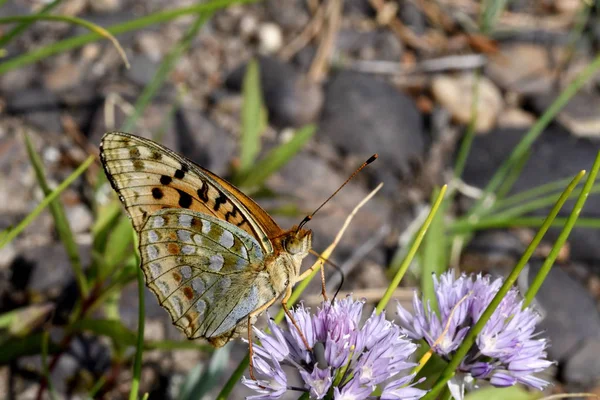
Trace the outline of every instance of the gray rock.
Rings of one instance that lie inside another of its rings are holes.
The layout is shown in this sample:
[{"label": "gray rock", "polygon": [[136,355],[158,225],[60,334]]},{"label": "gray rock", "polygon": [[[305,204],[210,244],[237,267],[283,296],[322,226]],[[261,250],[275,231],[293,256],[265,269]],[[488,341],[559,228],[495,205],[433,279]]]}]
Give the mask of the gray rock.
[{"label": "gray rock", "polygon": [[[584,341],[588,339],[600,340],[600,316],[593,298],[587,290],[560,267],[555,266],[548,275],[536,296],[536,302],[544,320],[539,325],[540,329],[545,331],[545,335],[550,339],[551,345],[548,349],[549,358],[569,364],[571,358]],[[528,274],[528,282],[532,281],[539,271],[541,262],[532,262]],[[595,375],[600,377],[600,368]],[[573,375],[578,373],[572,370]],[[523,287],[522,291],[528,289]]]},{"label": "gray rock", "polygon": [[[600,148],[600,140],[574,137],[558,125],[550,125],[531,147],[531,153],[510,193],[517,193],[549,182],[572,177],[580,171],[591,167]],[[468,184],[484,187],[501,163],[510,153],[525,133],[525,130],[511,129],[496,129],[484,136],[476,136],[467,163],[463,177]],[[600,232],[590,229],[574,228],[569,238],[571,257],[575,260],[597,263],[600,259]],[[600,214],[600,195],[590,195],[580,217],[592,217]],[[569,200],[558,215],[568,216],[576,200]],[[554,240],[561,230],[553,227],[547,234],[548,240]],[[548,213],[549,207],[531,213],[535,215],[544,216]]]},{"label": "gray rock", "polygon": [[[264,103],[268,110],[270,123],[278,127],[298,127],[314,121],[321,109],[323,98],[321,87],[309,82],[293,67],[273,58],[261,57],[258,59]],[[232,90],[240,91],[242,87],[246,64],[231,73],[226,79],[225,85]]]},{"label": "gray rock", "polygon": [[130,58],[131,67],[126,70],[126,76],[133,82],[138,85],[142,86],[146,86],[153,78],[158,68],[159,64],[146,55],[142,54],[136,54]]},{"label": "gray rock", "polygon": [[386,183],[386,190],[396,191],[397,177],[404,177],[412,175],[412,166],[422,160],[425,148],[425,140],[421,115],[412,99],[387,83],[368,75],[353,72],[341,71],[333,77],[327,86],[324,107],[321,115],[318,134],[332,143],[344,153],[363,156],[365,159],[374,153],[379,153],[380,161],[369,170]]},{"label": "gray rock", "polygon": [[219,175],[224,176],[229,172],[229,163],[233,158],[237,148],[235,139],[227,132],[216,125],[204,115],[197,110],[188,109],[182,108],[176,113],[175,120],[175,129],[177,133],[179,143],[183,144],[181,147],[181,153],[189,159]]},{"label": "gray rock", "polygon": [[578,349],[574,352],[566,363],[563,370],[563,377],[569,386],[574,386],[578,389],[581,388],[585,390],[595,387],[600,383],[600,337],[593,339],[585,340]]},{"label": "gray rock", "polygon": [[29,88],[14,93],[7,97],[6,113],[22,117],[29,123],[45,131],[56,132],[62,132],[63,129],[60,117],[59,99],[51,92],[42,88]]}]

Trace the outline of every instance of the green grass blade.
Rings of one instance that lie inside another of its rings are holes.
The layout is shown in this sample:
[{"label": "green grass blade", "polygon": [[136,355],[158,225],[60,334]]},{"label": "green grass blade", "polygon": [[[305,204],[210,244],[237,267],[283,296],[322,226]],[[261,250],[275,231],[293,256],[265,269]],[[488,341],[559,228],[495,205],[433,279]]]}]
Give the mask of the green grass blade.
[{"label": "green grass blade", "polygon": [[51,378],[47,360],[50,337],[49,331],[42,332],[42,342],[41,355],[42,367],[43,375],[47,382],[49,395],[51,400],[56,400],[57,398],[56,393],[53,386]]},{"label": "green grass blade", "polygon": [[313,125],[307,125],[294,134],[291,140],[283,144],[272,150],[263,158],[254,165],[248,175],[242,178],[240,186],[249,187],[257,187],[263,184],[266,179],[281,168],[293,158],[315,134],[317,128]]},{"label": "green grass blade", "polygon": [[[545,221],[545,217],[525,217],[509,219],[503,218],[490,217],[481,220],[475,223],[462,223],[459,225],[453,225],[451,228],[452,233],[459,234],[467,232],[472,232],[477,230],[492,229],[519,227],[529,227],[533,228],[542,226]],[[580,228],[600,229],[600,218],[579,218],[576,222],[576,226]],[[552,227],[561,227],[567,222],[567,218],[556,217],[551,224]]]},{"label": "green grass blade", "polygon": [[[445,219],[447,202],[443,200],[439,209],[435,214],[431,222],[431,225],[424,238],[422,250],[422,262],[421,291],[424,297],[431,305],[432,309],[437,310],[437,301],[431,276],[434,275],[439,276],[446,268],[448,260],[448,243],[444,218]],[[439,190],[435,189],[432,201],[433,203],[439,194]]]},{"label": "green grass blade", "polygon": [[31,23],[44,20],[53,21],[64,22],[75,25],[80,25],[101,36],[109,40],[114,45],[125,64],[128,69],[130,66],[125,52],[117,40],[112,34],[102,27],[80,18],[60,15],[50,15],[39,13],[40,14],[6,17],[0,18],[0,25],[18,22],[25,23]]},{"label": "green grass blade", "polygon": [[[49,204],[49,208],[54,220],[56,229],[68,255],[79,290],[83,298],[88,294],[88,285],[79,254],[77,245],[63,207],[59,200],[60,199],[56,199]],[[46,180],[43,164],[39,156],[33,147],[28,134],[24,135],[27,152],[37,178],[37,180],[45,196],[49,196],[52,192]]]},{"label": "green grass blade", "polygon": [[494,206],[495,209],[500,209],[507,208],[511,206],[521,204],[526,201],[553,192],[558,192],[555,198],[557,198],[564,187],[569,184],[572,178],[566,178],[540,185],[535,187],[498,200]]},{"label": "green grass blade", "polygon": [[162,61],[156,73],[149,84],[145,86],[144,90],[137,100],[134,107],[134,112],[130,115],[122,126],[122,130],[127,132],[132,130],[135,126],[139,118],[158,91],[163,85],[178,60],[188,49],[199,30],[212,15],[211,11],[198,16],[186,34]]},{"label": "green grass blade", "polygon": [[559,112],[581,88],[596,72],[600,67],[600,56],[597,56],[577,77],[570,85],[566,87],[527,133],[495,173],[486,187],[482,196],[473,207],[469,214],[472,216],[480,217],[485,210],[491,196],[500,186],[510,170],[526,153],[534,142]]},{"label": "green grass blade", "polygon": [[395,290],[398,286],[415,255],[426,233],[442,203],[447,189],[447,185],[444,185],[440,190],[436,199],[427,218],[415,236],[414,241],[407,255],[387,289],[378,305],[377,304],[376,311],[378,315],[380,313],[385,309]]},{"label": "green grass blade", "polygon": [[[0,38],[0,49],[4,48],[7,44],[26,30],[34,21],[25,21],[27,22],[22,22],[13,28],[8,32],[1,37]],[[47,14],[58,5],[60,4],[62,0],[54,0],[53,2],[49,3],[42,8],[37,14],[40,15]]]},{"label": "green grass blade", "polygon": [[[572,211],[567,220],[564,227],[538,273],[531,284],[525,297],[524,307],[529,305],[534,298],[553,265],[577,220],[592,188],[598,172],[600,168],[600,153],[599,151],[590,173]],[[580,174],[583,176],[583,170]]]},{"label": "green grass blade", "polygon": [[240,154],[240,169],[242,173],[246,173],[252,168],[261,147],[260,139],[261,135],[266,127],[266,118],[265,108],[263,103],[258,62],[253,59],[247,66],[244,78],[242,91],[243,93],[243,104],[241,114],[241,131]]},{"label": "green grass blade", "polygon": [[[581,172],[574,178],[569,186],[564,191],[560,198],[547,217],[544,224],[537,233],[525,251],[522,257],[506,279],[496,295],[492,300],[475,325],[469,331],[463,342],[454,355],[438,379],[436,385],[442,382],[446,382],[456,370],[473,345],[477,336],[481,331],[501,301],[516,281],[519,275],[532,255],[550,226],[552,221],[556,216],[583,175]],[[436,397],[432,390],[422,398],[425,400],[432,400]]]},{"label": "green grass blade", "polygon": [[505,9],[508,3],[508,0],[484,0],[482,4],[480,18],[480,30],[482,34],[486,35],[491,34],[497,21],[499,17]]},{"label": "green grass blade", "polygon": [[[508,194],[520,176],[523,169],[530,155],[528,150],[523,157],[516,162],[510,169],[508,173],[506,178],[499,187],[496,193],[496,202],[495,206],[497,207],[497,203]],[[560,189],[562,190],[562,186]]]},{"label": "green grass blade", "polygon": [[54,190],[40,202],[36,208],[30,213],[15,227],[0,237],[0,248],[2,248],[11,241],[27,227],[41,212],[47,206],[55,199],[87,169],[95,160],[95,156],[89,156],[81,165]]},{"label": "green grass blade", "polygon": [[[127,22],[114,25],[105,29],[113,35],[117,35],[146,27],[152,25],[169,21],[182,16],[203,12],[212,12],[228,6],[232,4],[242,4],[255,2],[258,0],[214,0],[209,2],[173,9],[165,10]],[[49,56],[80,47],[84,45],[102,38],[98,33],[93,32],[75,37],[66,39],[29,52],[23,55],[15,57],[0,64],[0,75],[8,71],[22,67],[39,61]]]}]

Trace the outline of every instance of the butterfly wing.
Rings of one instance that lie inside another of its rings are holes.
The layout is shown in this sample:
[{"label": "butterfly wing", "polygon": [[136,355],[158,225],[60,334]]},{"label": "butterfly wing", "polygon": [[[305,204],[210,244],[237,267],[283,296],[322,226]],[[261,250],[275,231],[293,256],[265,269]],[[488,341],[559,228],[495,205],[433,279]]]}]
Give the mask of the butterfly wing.
[{"label": "butterfly wing", "polygon": [[101,144],[101,158],[106,174],[131,218],[135,229],[139,232],[150,215],[164,208],[181,208],[196,211],[230,223],[240,228],[257,239],[266,253],[273,253],[273,246],[268,238],[282,235],[282,230],[262,208],[232,185],[209,171],[198,166],[191,161],[148,139],[121,132],[108,132],[103,138]]},{"label": "butterfly wing", "polygon": [[245,321],[250,313],[278,296],[270,283],[268,274],[263,270],[250,267],[264,264],[264,254],[257,240],[244,230],[214,217],[183,209],[164,209],[152,214],[140,231],[140,252],[147,285],[157,296],[161,305],[169,311],[174,324],[184,331],[189,338],[216,338],[232,332],[241,321]]}]

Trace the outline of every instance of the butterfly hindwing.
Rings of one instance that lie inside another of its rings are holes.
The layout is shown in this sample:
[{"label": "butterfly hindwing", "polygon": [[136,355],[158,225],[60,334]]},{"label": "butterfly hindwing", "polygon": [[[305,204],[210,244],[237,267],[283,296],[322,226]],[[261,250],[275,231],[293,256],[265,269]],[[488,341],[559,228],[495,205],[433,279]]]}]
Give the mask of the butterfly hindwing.
[{"label": "butterfly hindwing", "polygon": [[229,333],[253,311],[277,296],[269,282],[268,275],[263,271],[254,269],[249,266],[264,264],[264,255],[257,241],[244,230],[216,218],[189,210],[175,209],[165,209],[152,214],[140,231],[140,251],[147,284],[157,296],[161,305],[169,311],[174,324],[183,330],[189,338],[212,338]]},{"label": "butterfly hindwing", "polygon": [[141,229],[148,217],[160,209],[169,208],[183,208],[203,213],[232,224],[242,229],[259,240],[260,244],[267,253],[273,250],[268,238],[280,234],[281,230],[268,214],[254,202],[232,185],[181,156],[150,140],[119,132],[110,132],[105,135],[101,144],[101,155],[104,167],[113,187],[118,193],[130,216],[137,231]]}]

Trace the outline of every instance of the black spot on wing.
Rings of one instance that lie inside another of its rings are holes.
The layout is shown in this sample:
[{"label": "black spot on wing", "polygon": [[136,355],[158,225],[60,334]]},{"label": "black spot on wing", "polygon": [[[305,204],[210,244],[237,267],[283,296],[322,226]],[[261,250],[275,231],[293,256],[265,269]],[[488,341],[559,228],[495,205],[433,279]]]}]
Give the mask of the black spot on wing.
[{"label": "black spot on wing", "polygon": [[184,208],[189,208],[192,203],[192,197],[187,193],[178,189],[176,189],[179,194],[179,206],[183,207]]},{"label": "black spot on wing", "polygon": [[185,172],[183,170],[179,169],[178,168],[174,174],[174,177],[178,179],[183,179],[185,175]]},{"label": "black spot on wing", "polygon": [[156,187],[152,189],[152,195],[154,199],[160,199],[163,197],[163,193],[161,189]]},{"label": "black spot on wing", "polygon": [[162,175],[160,179],[160,183],[164,185],[167,185],[171,183],[172,182],[172,178],[168,176],[164,175]]},{"label": "black spot on wing", "polygon": [[223,193],[219,191],[219,197],[216,198],[214,207],[214,211],[218,211],[221,205],[227,203],[227,198]]},{"label": "black spot on wing", "polygon": [[208,184],[204,181],[202,181],[202,187],[196,191],[200,199],[201,200],[206,203],[207,202],[209,201],[208,192],[209,188]]},{"label": "black spot on wing", "polygon": [[235,207],[233,207],[231,211],[228,211],[225,215],[225,219],[228,223],[230,218],[235,218],[237,215],[238,209]]}]

